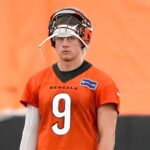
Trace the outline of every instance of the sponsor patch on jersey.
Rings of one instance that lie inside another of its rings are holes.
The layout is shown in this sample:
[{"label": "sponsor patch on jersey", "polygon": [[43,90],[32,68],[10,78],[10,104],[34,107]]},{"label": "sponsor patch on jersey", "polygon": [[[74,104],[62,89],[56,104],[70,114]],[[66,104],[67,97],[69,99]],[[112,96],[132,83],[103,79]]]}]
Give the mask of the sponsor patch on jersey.
[{"label": "sponsor patch on jersey", "polygon": [[95,90],[97,86],[98,82],[97,81],[93,81],[88,79],[82,79],[80,83],[81,86],[85,86],[89,88],[90,89],[91,89]]}]

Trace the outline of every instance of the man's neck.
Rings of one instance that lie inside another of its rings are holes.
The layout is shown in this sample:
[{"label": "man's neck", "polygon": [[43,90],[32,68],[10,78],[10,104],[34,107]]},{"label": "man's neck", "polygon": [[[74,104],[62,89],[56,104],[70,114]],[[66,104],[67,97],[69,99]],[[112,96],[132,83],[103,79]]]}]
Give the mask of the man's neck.
[{"label": "man's neck", "polygon": [[78,61],[65,61],[59,60],[58,63],[58,67],[61,71],[68,72],[66,71],[71,71],[79,67],[79,65],[80,67],[83,62],[83,59],[82,59]]}]

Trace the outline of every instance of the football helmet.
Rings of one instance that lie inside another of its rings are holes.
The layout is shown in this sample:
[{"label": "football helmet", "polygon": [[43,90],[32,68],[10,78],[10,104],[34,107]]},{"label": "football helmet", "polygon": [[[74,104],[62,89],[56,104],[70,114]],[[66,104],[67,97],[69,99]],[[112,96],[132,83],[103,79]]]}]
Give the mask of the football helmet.
[{"label": "football helmet", "polygon": [[39,46],[39,47],[43,45],[47,40],[51,39],[51,43],[54,48],[55,46],[55,42],[54,38],[55,36],[62,37],[75,36],[83,43],[83,47],[81,48],[85,48],[87,49],[91,38],[92,32],[93,31],[91,23],[89,19],[79,10],[75,8],[64,8],[57,11],[51,16],[48,27],[48,36]]}]

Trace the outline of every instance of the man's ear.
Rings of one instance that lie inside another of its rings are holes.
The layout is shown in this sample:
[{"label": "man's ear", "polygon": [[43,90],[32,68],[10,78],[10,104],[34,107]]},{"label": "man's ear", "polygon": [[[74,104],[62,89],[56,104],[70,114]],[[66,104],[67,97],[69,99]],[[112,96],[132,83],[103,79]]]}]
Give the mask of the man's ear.
[{"label": "man's ear", "polygon": [[55,48],[55,39],[54,36],[51,40],[50,38],[51,46]]},{"label": "man's ear", "polygon": [[83,48],[85,47],[83,43],[78,39],[81,44],[81,49],[85,49]]}]

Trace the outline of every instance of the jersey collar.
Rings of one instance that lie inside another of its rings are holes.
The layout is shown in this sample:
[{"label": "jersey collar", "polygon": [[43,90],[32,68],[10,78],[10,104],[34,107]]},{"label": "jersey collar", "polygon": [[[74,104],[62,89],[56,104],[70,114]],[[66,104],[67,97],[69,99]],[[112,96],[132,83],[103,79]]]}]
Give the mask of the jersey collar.
[{"label": "jersey collar", "polygon": [[62,82],[66,82],[74,78],[87,70],[93,65],[91,64],[85,60],[84,60],[80,67],[77,68],[71,71],[67,71],[67,72],[60,71],[59,67],[58,69],[58,64],[56,63],[52,65],[54,66],[52,66],[54,71],[57,76]]}]

